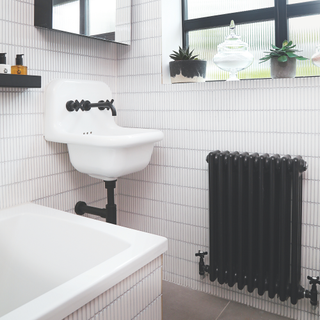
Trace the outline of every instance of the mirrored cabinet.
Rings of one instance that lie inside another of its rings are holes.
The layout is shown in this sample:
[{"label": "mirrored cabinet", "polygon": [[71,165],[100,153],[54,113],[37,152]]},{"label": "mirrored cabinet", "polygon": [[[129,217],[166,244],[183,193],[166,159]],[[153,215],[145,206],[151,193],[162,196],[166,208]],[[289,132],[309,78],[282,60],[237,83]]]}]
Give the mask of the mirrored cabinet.
[{"label": "mirrored cabinet", "polygon": [[131,0],[35,0],[34,10],[34,26],[41,27],[91,37],[102,40],[115,42],[121,44],[130,45],[131,41]]}]

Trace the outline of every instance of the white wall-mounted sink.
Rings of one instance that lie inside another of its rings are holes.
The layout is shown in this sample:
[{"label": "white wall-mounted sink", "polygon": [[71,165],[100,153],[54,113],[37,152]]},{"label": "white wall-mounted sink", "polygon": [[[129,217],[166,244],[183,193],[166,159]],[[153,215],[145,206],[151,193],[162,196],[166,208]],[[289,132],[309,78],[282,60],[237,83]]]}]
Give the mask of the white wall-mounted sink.
[{"label": "white wall-mounted sink", "polygon": [[148,165],[153,151],[154,144],[163,139],[163,134],[160,130],[131,128],[121,127],[116,124],[112,115],[111,110],[101,110],[94,108],[88,111],[84,111],[80,110],[71,112],[66,109],[66,102],[72,100],[88,100],[92,103],[96,103],[101,100],[111,100],[112,96],[110,88],[103,82],[78,80],[54,80],[48,86],[46,90],[45,131],[45,140],[67,144],[71,163],[78,171],[85,173],[93,177],[107,181],[114,180],[121,176],[142,170]]}]

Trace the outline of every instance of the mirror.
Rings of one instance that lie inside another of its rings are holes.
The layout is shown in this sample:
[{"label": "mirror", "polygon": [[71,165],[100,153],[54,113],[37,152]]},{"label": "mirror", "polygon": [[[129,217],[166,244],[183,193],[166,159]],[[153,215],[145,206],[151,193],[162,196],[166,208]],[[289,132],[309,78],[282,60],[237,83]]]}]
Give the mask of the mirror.
[{"label": "mirror", "polygon": [[34,7],[34,26],[41,27],[91,37],[102,40],[114,42],[127,45],[131,45],[131,0],[35,0]]}]

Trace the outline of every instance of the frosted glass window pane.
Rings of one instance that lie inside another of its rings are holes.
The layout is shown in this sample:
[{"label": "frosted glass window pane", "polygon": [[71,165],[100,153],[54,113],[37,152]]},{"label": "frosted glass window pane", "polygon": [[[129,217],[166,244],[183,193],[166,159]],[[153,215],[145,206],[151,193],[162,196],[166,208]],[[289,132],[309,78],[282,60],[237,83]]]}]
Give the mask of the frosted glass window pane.
[{"label": "frosted glass window pane", "polygon": [[53,6],[53,29],[55,29],[73,33],[79,34],[80,30],[80,9],[79,0],[75,1],[64,3]]},{"label": "frosted glass window pane", "polygon": [[219,1],[213,0],[188,0],[187,8],[188,14],[187,19],[191,19],[205,17],[215,15],[226,14],[228,13],[245,11],[270,7],[274,7],[274,0],[246,0],[248,1],[230,0]]},{"label": "frosted glass window pane", "polygon": [[[242,79],[259,78],[270,78],[270,62],[259,64],[259,59],[264,55],[263,51],[269,50],[271,44],[275,43],[275,38],[274,21],[266,21],[257,23],[240,25],[236,26],[236,34],[240,35],[242,40],[249,44],[249,51],[254,55],[254,62],[250,67],[238,73],[238,78]],[[229,33],[229,27],[224,27],[222,28],[218,28],[203,30],[189,32],[189,45],[191,49],[195,48],[194,54],[195,53],[199,54],[199,58],[207,61],[207,71],[206,80],[224,80],[230,77],[228,73],[218,68],[213,62],[213,58],[217,51],[218,44],[224,42],[225,38]]]},{"label": "frosted glass window pane", "polygon": [[[310,59],[316,51],[316,47],[320,44],[320,15],[314,15],[312,16],[301,17],[293,18],[289,19],[289,39],[293,41],[297,45],[297,49],[302,50],[299,54]],[[309,59],[305,61],[297,61],[297,76],[305,76],[320,75],[320,68],[313,65]]]},{"label": "frosted glass window pane", "polygon": [[95,35],[112,32],[115,32],[116,7],[116,1],[96,0],[89,0],[89,35]]}]

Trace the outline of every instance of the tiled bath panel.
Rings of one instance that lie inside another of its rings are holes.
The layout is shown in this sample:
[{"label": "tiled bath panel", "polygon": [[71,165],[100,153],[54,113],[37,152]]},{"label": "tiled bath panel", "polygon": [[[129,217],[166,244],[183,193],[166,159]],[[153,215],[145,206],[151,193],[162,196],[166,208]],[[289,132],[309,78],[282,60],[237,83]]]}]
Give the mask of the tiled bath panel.
[{"label": "tiled bath panel", "polygon": [[122,281],[67,317],[63,320],[152,320],[162,320],[162,256],[160,256]]}]

